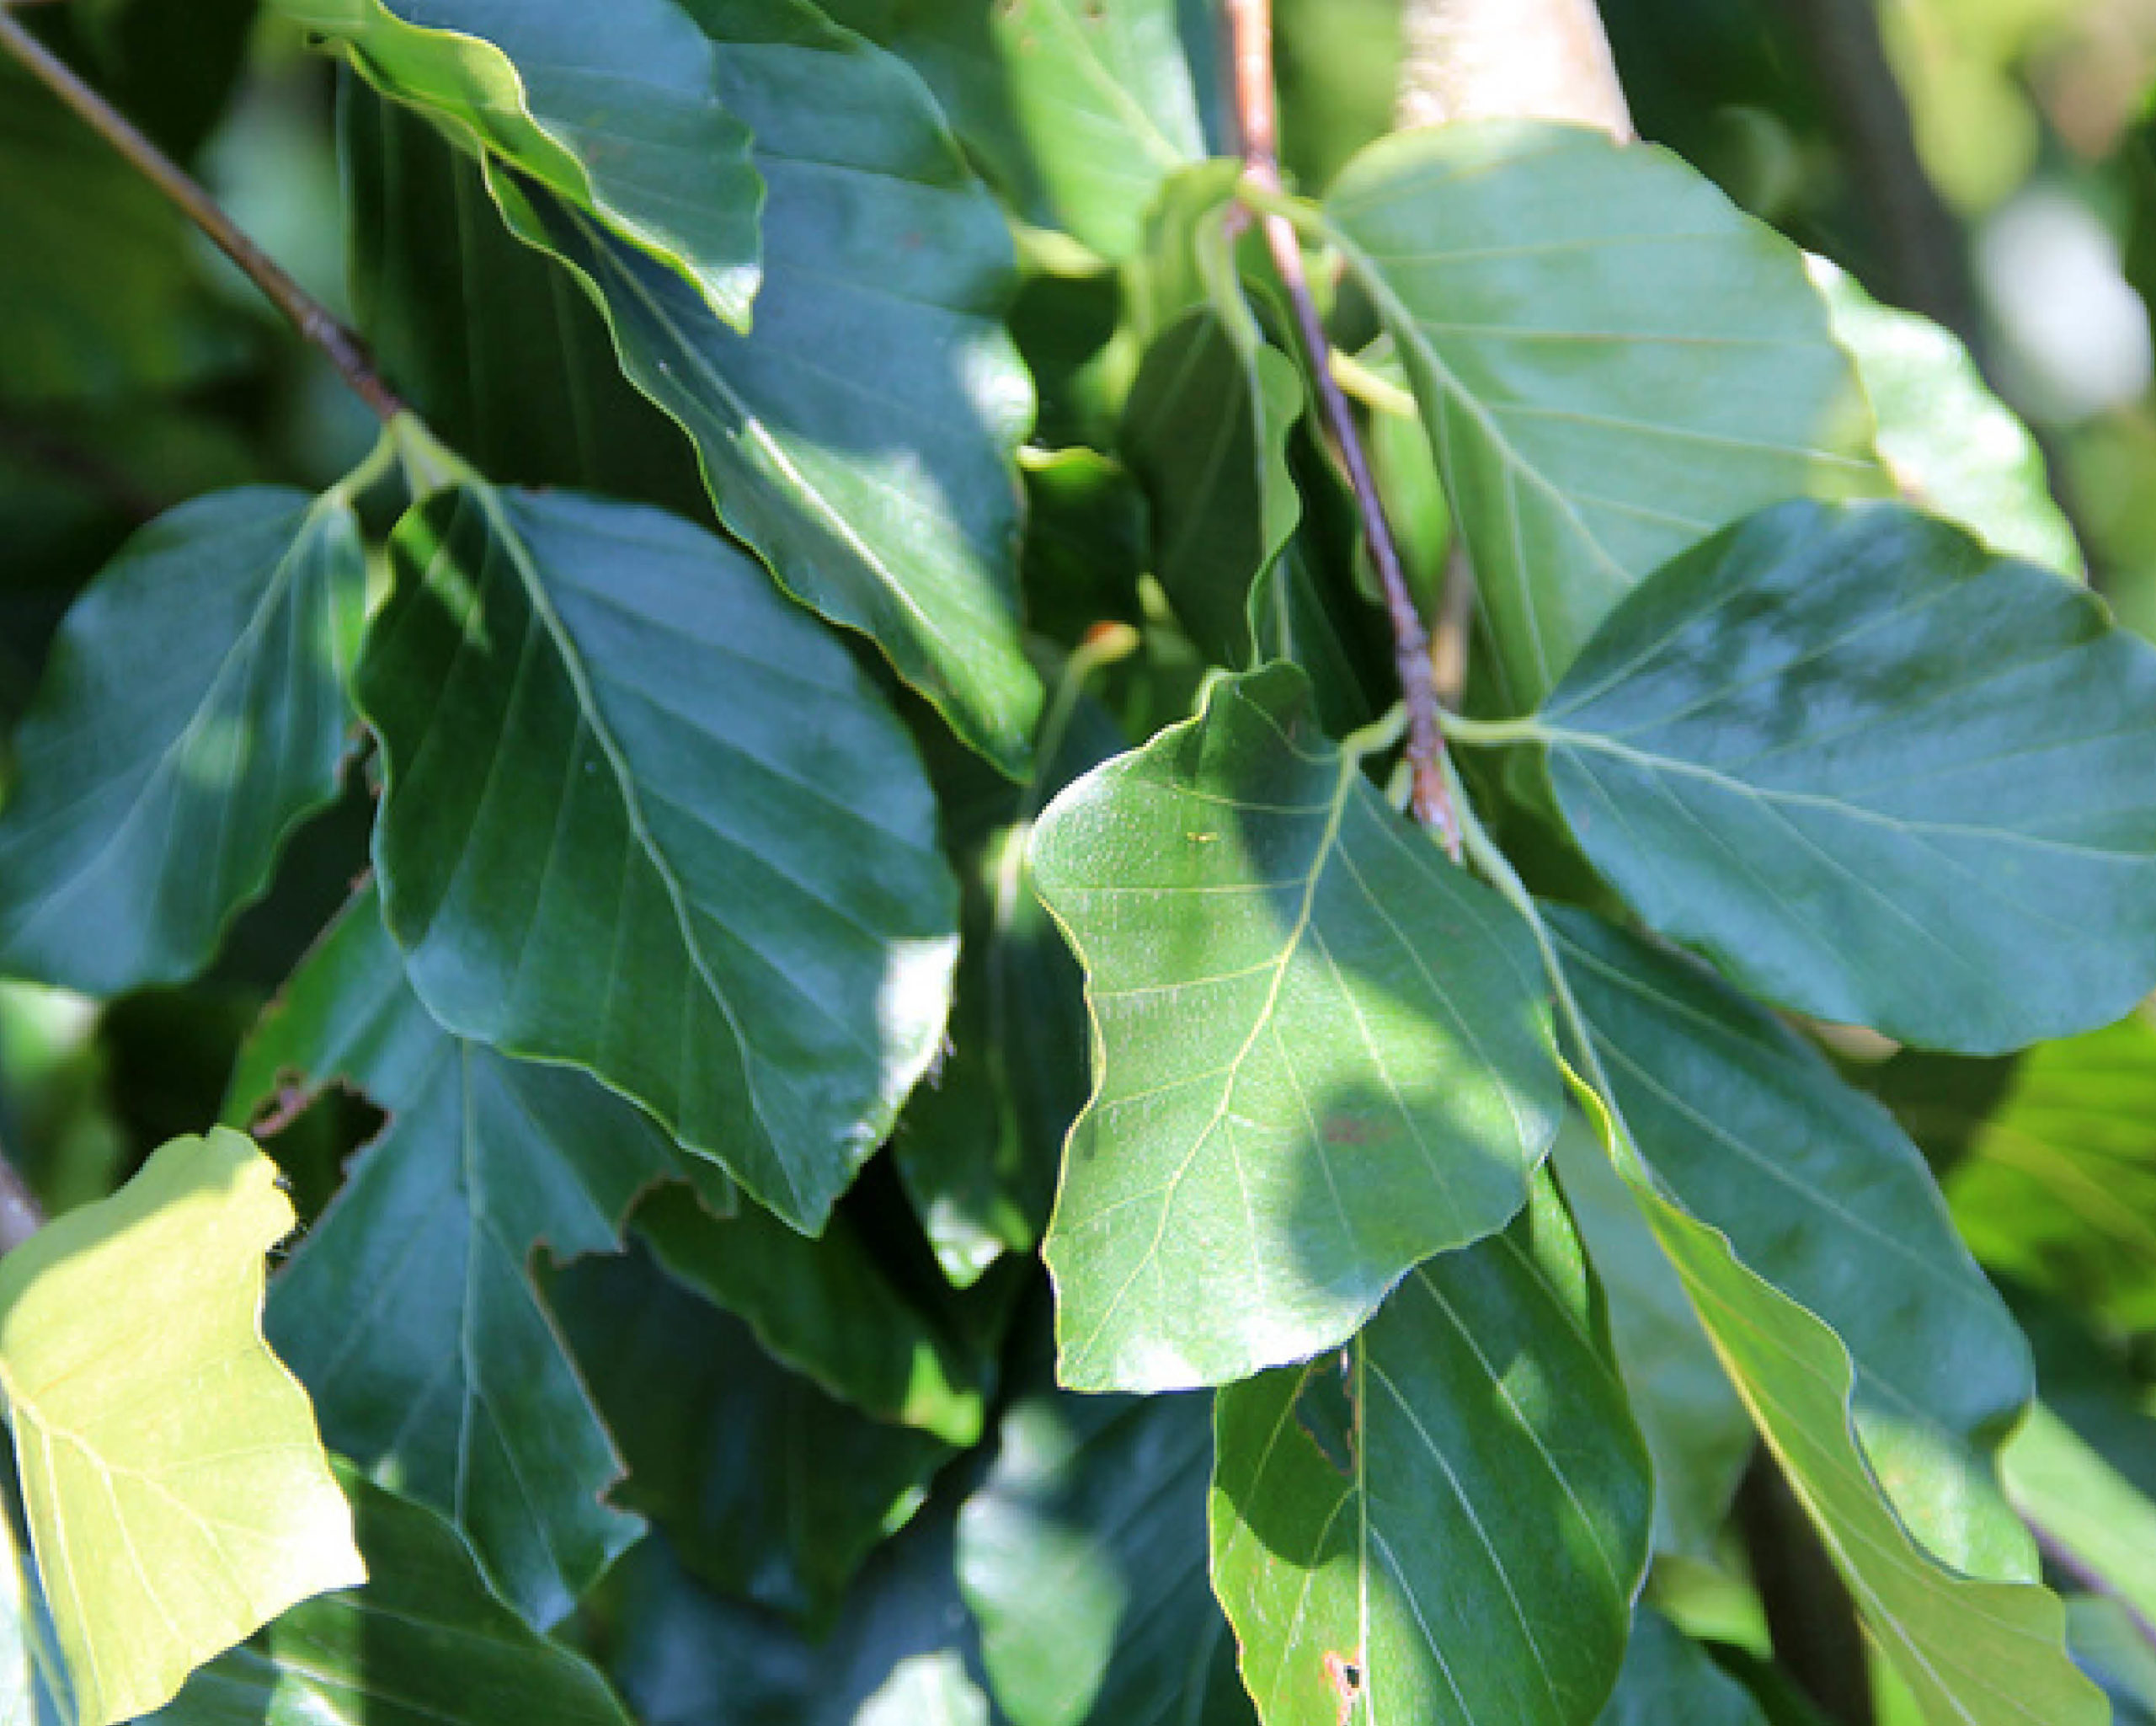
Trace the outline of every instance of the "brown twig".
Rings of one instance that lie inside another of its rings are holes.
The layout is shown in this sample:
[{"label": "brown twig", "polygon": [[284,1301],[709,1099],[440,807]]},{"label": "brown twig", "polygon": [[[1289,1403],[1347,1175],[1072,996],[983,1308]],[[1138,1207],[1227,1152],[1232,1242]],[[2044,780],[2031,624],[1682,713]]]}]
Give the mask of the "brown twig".
[{"label": "brown twig", "polygon": [[[1408,715],[1407,759],[1412,775],[1412,806],[1417,821],[1434,831],[1456,862],[1460,858],[1460,828],[1443,770],[1444,743],[1431,666],[1429,635],[1415,604],[1352,409],[1331,372],[1329,341],[1310,290],[1298,239],[1291,223],[1278,214],[1260,213],[1259,220],[1308,355],[1309,374],[1348,478],[1370,555],[1381,584],[1394,636],[1396,660]],[[1246,179],[1270,194],[1280,192],[1270,0],[1225,0],[1233,49],[1232,87]]]},{"label": "brown twig", "polygon": [[386,425],[404,411],[404,405],[375,371],[359,339],[237,227],[205,190],[35,36],[4,3],[0,4],[0,46],[48,88],[203,231],[234,262],[305,339],[323,352],[347,384]]}]

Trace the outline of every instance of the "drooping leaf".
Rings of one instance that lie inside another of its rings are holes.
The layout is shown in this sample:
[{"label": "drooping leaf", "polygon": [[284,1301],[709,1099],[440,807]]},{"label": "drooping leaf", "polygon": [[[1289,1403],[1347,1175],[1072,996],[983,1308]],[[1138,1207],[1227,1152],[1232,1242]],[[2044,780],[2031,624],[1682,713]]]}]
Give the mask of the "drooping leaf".
[{"label": "drooping leaf", "polygon": [[1577,1115],[1568,1114],[1556,1137],[1550,1159],[1605,1297],[1613,1347],[1627,1397],[1654,1462],[1654,1541],[1657,1552],[1711,1558],[1756,1441],[1750,1415],[1731,1386],[1679,1280],[1592,1132]]},{"label": "drooping leaf", "polygon": [[192,1669],[308,1595],[363,1582],[367,1573],[353,1543],[350,1510],[328,1469],[306,1395],[262,1339],[264,1256],[295,1221],[270,1162],[240,1135],[219,1129],[167,1143],[120,1192],[54,1221],[0,1262],[0,1371],[38,1567],[83,1726],[129,1720],[168,1701]]},{"label": "drooping leaf", "polygon": [[298,1099],[337,1083],[360,1092],[390,1117],[382,1136],[356,1158],[337,1198],[298,1247],[271,1291],[270,1333],[314,1395],[328,1441],[376,1478],[447,1516],[472,1546],[494,1587],[526,1620],[543,1627],[561,1618],[642,1527],[600,1500],[622,1467],[530,1278],[540,1248],[558,1257],[617,1249],[622,1220],[642,1188],[686,1169],[679,1153],[647,1117],[579,1071],[521,1064],[441,1030],[412,992],[371,888],[355,900],[307,961],[242,1054],[227,1113],[243,1119],[269,1103],[288,1114]]},{"label": "drooping leaf", "polygon": [[553,1280],[553,1293],[582,1371],[620,1442],[631,1473],[616,1495],[660,1525],[688,1567],[707,1584],[821,1632],[866,1556],[914,1516],[951,1446],[928,1432],[871,1419],[766,1355],[745,1323],[691,1296],[637,1249],[627,1258],[587,1260]]},{"label": "drooping leaf", "polygon": [[275,0],[293,23],[341,43],[357,67],[387,95],[421,110],[469,149],[487,152],[590,212],[611,232],[679,274],[707,307],[744,330],[759,285],[759,209],[764,187],[751,156],[750,131],[724,100],[714,48],[670,0],[611,0],[603,7],[504,3],[504,0]]},{"label": "drooping leaf", "polygon": [[1998,1105],[1972,1127],[1945,1183],[1956,1222],[1979,1258],[2001,1274],[2073,1301],[2128,1330],[2156,1326],[2156,1023],[2143,1006],[2113,1026],[2033,1050],[2015,1066]]},{"label": "drooping leaf", "polygon": [[1267,1726],[1326,1721],[1516,1722],[1526,1726],[1592,1721],[1616,1683],[1649,1545],[1651,1466],[1618,1384],[1569,1288],[1579,1274],[1579,1246],[1554,1200],[1504,1234],[1433,1259],[1412,1270],[1349,1348],[1220,1391],[1212,1518],[1214,1584],[1238,1632],[1244,1678]]},{"label": "drooping leaf", "polygon": [[1096,1038],[1096,1093],[1073,1130],[1045,1254],[1057,1282],[1061,1377],[1071,1388],[1157,1390],[1227,1381],[1343,1343],[1417,1260],[1500,1229],[1518,1209],[1556,1126],[1559,1098],[1543,997],[1524,924],[1393,813],[1364,775],[1359,752],[1330,742],[1312,720],[1308,681],[1291,665],[1215,683],[1202,713],[1077,782],[1041,818],[1032,847],[1038,889],[1085,963]]},{"label": "drooping leaf", "polygon": [[1287,440],[1304,407],[1298,369],[1285,355],[1262,343],[1243,353],[1221,318],[1201,308],[1170,324],[1147,348],[1124,410],[1120,447],[1150,497],[1154,539],[1151,568],[1193,640],[1216,664],[1241,669],[1251,660],[1253,639],[1250,619],[1252,589],[1285,550],[1301,518],[1300,501],[1287,461]]},{"label": "drooping leaf", "polygon": [[424,118],[349,79],[340,91],[339,149],[345,170],[352,297],[356,319],[383,374],[440,439],[497,483],[583,489],[703,516],[710,508],[694,456],[675,425],[622,377],[604,319],[570,278],[510,232],[485,186],[483,173]]},{"label": "drooping leaf", "polygon": [[1920,315],[1877,303],[1849,275],[1822,259],[1812,259],[1809,269],[1827,303],[1836,338],[1851,355],[1878,422],[1877,448],[1900,493],[1910,501],[1962,525],[1999,551],[2076,576],[2083,573],[2084,560],[2072,526],[2049,492],[2043,456],[2025,425],[1988,388],[1968,352],[1951,333]]},{"label": "drooping leaf", "polygon": [[1614,614],[1534,723],[1564,817],[1589,859],[1655,930],[1708,955],[1734,981],[1771,1002],[1829,1021],[1854,1022],[1921,1046],[1989,1054],[2116,1020],[2156,981],[2156,652],[2115,628],[2100,602],[2054,574],[1990,554],[1958,530],[1888,505],[1838,510],[1800,501],[1764,512],[1674,560]]},{"label": "drooping leaf", "polygon": [[1740,1683],[1723,1672],[1705,1652],[1650,1607],[1636,1608],[1616,1690],[1595,1726],[1769,1726],[1756,1702]]},{"label": "drooping leaf", "polygon": [[2098,1726],[2104,1718],[2102,1697],[2073,1667],[2063,1649],[2064,1617],[2057,1598],[2037,1585],[1968,1579],[1929,1558],[1897,1518],[1856,1440],[1853,1414],[1858,1378],[1849,1353],[1829,1327],[1744,1265],[1724,1234],[1694,1218],[1659,1185],[1623,1123],[1604,1115],[1598,1122],[1609,1152],[1684,1284],[1730,1376],[1848,1589],[1875,1645],[1935,1726]]},{"label": "drooping leaf", "polygon": [[1677,552],[1737,516],[1793,494],[1878,489],[1876,470],[1849,455],[1863,422],[1860,398],[1796,248],[1732,207],[1710,183],[1658,148],[1619,145],[1593,129],[1494,120],[1401,133],[1369,147],[1345,168],[1326,201],[1326,223],[1398,346],[1470,551],[1507,701],[1523,710],[1546,694],[1617,600]]},{"label": "drooping leaf", "polygon": [[385,1490],[357,1472],[340,1469],[339,1477],[351,1500],[371,1577],[365,1589],[296,1606],[247,1645],[227,1653],[194,1675],[176,1699],[141,1726],[498,1726],[511,1718],[526,1726],[630,1726],[629,1718],[600,1674],[579,1654],[535,1632],[493,1596],[455,1529],[429,1510]]},{"label": "drooping leaf", "polygon": [[683,1188],[655,1193],[637,1210],[637,1228],[673,1279],[744,1320],[772,1358],[876,1419],[918,1428],[961,1448],[979,1440],[984,1416],[979,1364],[967,1360],[931,1316],[920,1309],[878,1265],[847,1217],[835,1217],[819,1240],[807,1240],[755,1206],[744,1207],[732,1218],[714,1217]]},{"label": "drooping leaf", "polygon": [[1208,153],[1195,79],[1213,75],[1210,42],[1185,44],[1177,0],[969,0],[925,7],[899,0],[833,0],[827,11],[910,61],[934,91],[969,151],[1021,215],[1038,227],[1062,228],[1106,259],[1121,259],[1137,248],[1145,210],[1166,178]]},{"label": "drooping leaf", "polygon": [[1855,1423],[1870,1466],[1909,1529],[1962,1573],[2021,1580],[2036,1574],[2029,1537],[1999,1491],[1996,1450],[2035,1396],[2033,1370],[2021,1333],[1958,1238],[1922,1156],[1879,1106],[1842,1084],[1824,1060],[1780,1023],[1694,965],[1574,911],[1550,912],[1560,952],[1634,1141],[1667,1190],[1692,1216],[1719,1231],[1749,1269],[1832,1328],[1857,1365]]},{"label": "drooping leaf", "polygon": [[933,799],[911,744],[836,639],[772,590],[760,569],[711,535],[656,511],[571,495],[513,494],[473,483],[414,509],[392,539],[396,590],[371,631],[358,672],[358,696],[383,743],[386,783],[375,842],[387,914],[418,993],[446,1026],[512,1053],[586,1066],[728,1169],[796,1227],[814,1230],[884,1134],[942,1034],[955,948],[955,889],[936,845]]},{"label": "drooping leaf", "polygon": [[494,189],[519,232],[573,265],[606,312],[630,379],[680,423],[696,445],[722,520],[763,557],[786,589],[834,620],[867,633],[967,740],[1014,773],[1022,769],[1042,695],[1017,628],[1016,564],[1020,509],[1014,453],[1032,414],[1031,386],[1000,321],[1013,285],[1010,238],[999,210],[967,170],[928,96],[899,61],[825,21],[801,0],[680,0],[720,51],[721,89],[752,127],[771,195],[764,225],[766,288],[751,335],[731,332],[680,284],[556,197],[497,174]]},{"label": "drooping leaf", "polygon": [[15,775],[0,826],[0,970],[98,995],[190,976],[211,961],[232,916],[267,889],[279,846],[307,815],[334,799],[350,726],[342,683],[357,648],[366,572],[355,520],[343,498],[261,487],[214,494],[181,506],[142,531],[93,582],[63,623],[38,696],[14,737]]},{"label": "drooping leaf", "polygon": [[981,1631],[983,1655],[1001,1709],[1017,1726],[1250,1726],[1253,1711],[1235,1671],[1235,1644],[1206,1579],[1205,1496],[1213,1451],[1211,1398],[1192,1394],[1137,1399],[1034,1395],[1011,1405],[999,1424],[995,1463],[959,1513],[958,1579]]}]

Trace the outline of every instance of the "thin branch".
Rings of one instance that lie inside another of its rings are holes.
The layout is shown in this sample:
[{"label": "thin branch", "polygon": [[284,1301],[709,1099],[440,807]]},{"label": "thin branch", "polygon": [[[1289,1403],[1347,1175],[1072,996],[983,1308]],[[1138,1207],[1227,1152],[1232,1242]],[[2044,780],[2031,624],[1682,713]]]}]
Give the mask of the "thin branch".
[{"label": "thin branch", "polygon": [[375,371],[358,339],[237,227],[205,191],[35,36],[4,3],[0,4],[0,46],[53,92],[222,249],[307,340],[323,351],[348,385],[386,425],[404,413],[404,405]]},{"label": "thin branch", "polygon": [[[1352,488],[1370,557],[1381,584],[1394,636],[1395,656],[1408,716],[1406,758],[1412,774],[1411,806],[1418,822],[1436,832],[1455,862],[1460,858],[1460,826],[1444,771],[1444,745],[1432,673],[1429,636],[1416,606],[1352,409],[1331,370],[1331,345],[1310,290],[1298,239],[1290,222],[1275,213],[1258,216],[1307,353],[1309,373]],[[1280,193],[1270,0],[1225,0],[1232,40],[1234,98],[1247,179],[1270,194]]]}]

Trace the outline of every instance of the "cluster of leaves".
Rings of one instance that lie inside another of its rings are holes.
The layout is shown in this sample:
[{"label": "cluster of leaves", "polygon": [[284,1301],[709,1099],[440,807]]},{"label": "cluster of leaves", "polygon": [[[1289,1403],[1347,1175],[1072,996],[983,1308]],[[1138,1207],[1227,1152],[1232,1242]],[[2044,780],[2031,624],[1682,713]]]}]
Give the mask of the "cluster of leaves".
[{"label": "cluster of leaves", "polygon": [[[1358,154],[1321,201],[1278,200],[1334,282],[1329,313],[1422,597],[1458,553],[1481,600],[1450,774],[1465,859],[1401,816],[1384,781],[1401,739],[1390,647],[1311,390],[1209,115],[1207,20],[1174,2],[276,0],[339,61],[357,321],[410,413],[339,484],[209,491],[143,526],[69,608],[19,726],[0,826],[0,970],[104,998],[200,977],[306,841],[356,808],[371,865],[246,1039],[210,1137],[183,1140],[0,1272],[0,1362],[36,1562],[0,1566],[0,1691],[25,1718],[498,1722],[1761,1721],[1797,1707],[1739,1647],[1757,1604],[1727,1560],[1730,1503],[1756,1445],[1787,1483],[1870,1636],[1885,1689],[1932,1722],[2097,1721],[2156,1664],[2104,1600],[2068,1611],[2039,1578],[2034,1518],[2083,1579],[2143,1598],[2152,1510],[2068,1395],[2037,1411],[2031,1349],[1969,1246],[2106,1371],[2087,1325],[2146,1328],[2156,1264],[2137,1204],[2156,956],[2156,662],[2080,585],[2031,444],[1950,339],[1807,260],[1669,154],[1564,126],[1486,124],[1396,136]],[[260,1303],[260,1251],[290,1223],[247,1128],[282,1162],[309,1221]],[[1910,1051],[1856,1073],[1822,1051],[1817,1027],[1859,1026]],[[305,1388],[335,1469],[311,1451],[281,1360]],[[354,1095],[376,1128],[346,1164]]]}]

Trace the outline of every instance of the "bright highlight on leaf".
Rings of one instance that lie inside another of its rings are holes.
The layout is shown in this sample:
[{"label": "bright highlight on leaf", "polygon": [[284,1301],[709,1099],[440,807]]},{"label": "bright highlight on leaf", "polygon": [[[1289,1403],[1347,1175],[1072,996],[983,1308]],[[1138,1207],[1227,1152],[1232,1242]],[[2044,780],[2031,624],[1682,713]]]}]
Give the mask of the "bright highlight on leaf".
[{"label": "bright highlight on leaf", "polygon": [[1225,1381],[1343,1343],[1417,1259],[1495,1232],[1516,1213],[1556,1127],[1560,1082],[1533,945],[1519,917],[1396,815],[1364,774],[1361,755],[1327,740],[1310,714],[1308,681],[1291,665],[1216,683],[1202,713],[1068,788],[1040,820],[1032,853],[1038,890],[1085,962],[1097,1042],[1095,1095],[1073,1130],[1045,1254],[1057,1284],[1060,1375],[1071,1388],[1156,1390]]},{"label": "bright highlight on leaf", "polygon": [[1670,563],[1614,613],[1527,730],[1545,744],[1556,801],[1586,855],[1653,928],[1710,957],[1726,975],[1774,1002],[1825,1020],[1860,1023],[1924,1047],[1991,1054],[2115,1021],[2156,983],[2156,650],[2115,628],[2100,601],[2053,573],[1995,556],[1949,526],[1884,504],[1840,510],[1796,502],[1761,513]]},{"label": "bright highlight on leaf", "polygon": [[0,1371],[40,1573],[84,1726],[106,1726],[156,1709],[173,1696],[191,1670],[304,1598],[365,1580],[347,1504],[329,1470],[305,1394],[261,1338],[264,1253],[294,1226],[274,1167],[239,1135],[219,1128],[206,1137],[171,1141],[119,1194],[59,1218],[0,1262]]},{"label": "bright highlight on leaf", "polygon": [[745,330],[760,279],[758,218],[763,184],[751,158],[749,131],[722,102],[712,48],[670,0],[609,0],[599,6],[500,3],[500,0],[277,0],[292,22],[346,43],[355,65],[388,96],[420,109],[472,148],[494,154],[591,212],[613,232],[683,275],[714,313]]}]

